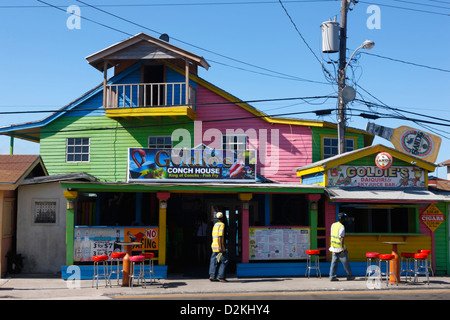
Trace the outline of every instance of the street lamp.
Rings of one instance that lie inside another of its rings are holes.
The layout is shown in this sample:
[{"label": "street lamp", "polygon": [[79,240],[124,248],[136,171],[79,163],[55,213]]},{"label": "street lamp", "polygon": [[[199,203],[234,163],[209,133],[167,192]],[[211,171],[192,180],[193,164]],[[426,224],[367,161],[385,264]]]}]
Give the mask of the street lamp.
[{"label": "street lamp", "polygon": [[373,41],[369,40],[364,41],[362,45],[357,48],[352,54],[350,58],[347,63],[345,63],[346,37],[346,33],[345,30],[341,36],[340,53],[340,67],[338,73],[338,154],[341,154],[345,152],[345,105],[347,101],[343,96],[343,91],[345,87],[345,73],[346,69],[351,61],[356,52],[360,49],[364,49],[369,50],[373,48],[375,44]]},{"label": "street lamp", "polygon": [[357,48],[352,54],[346,65],[344,69],[344,72],[351,61],[356,52],[360,49],[362,49],[371,50],[375,45],[375,43],[371,40],[365,40],[362,45]]}]

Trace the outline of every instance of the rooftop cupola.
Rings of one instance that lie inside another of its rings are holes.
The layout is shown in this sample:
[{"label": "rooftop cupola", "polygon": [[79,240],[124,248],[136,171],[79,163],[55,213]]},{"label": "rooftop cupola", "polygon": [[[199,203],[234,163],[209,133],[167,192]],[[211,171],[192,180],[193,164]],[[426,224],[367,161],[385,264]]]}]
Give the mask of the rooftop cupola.
[{"label": "rooftop cupola", "polygon": [[[168,42],[168,36],[164,35],[159,39],[144,33],[140,33],[91,55],[85,58],[89,64],[103,73],[103,106],[107,116],[112,118],[123,117],[167,116],[187,116],[191,119],[195,119],[195,89],[189,82],[189,73],[197,75],[198,66],[209,69],[209,65],[204,58],[176,46]],[[114,67],[114,77],[135,65],[139,65],[140,81],[133,81],[133,83],[115,82],[107,79],[107,70]],[[168,82],[167,67],[182,75],[176,80]]]}]

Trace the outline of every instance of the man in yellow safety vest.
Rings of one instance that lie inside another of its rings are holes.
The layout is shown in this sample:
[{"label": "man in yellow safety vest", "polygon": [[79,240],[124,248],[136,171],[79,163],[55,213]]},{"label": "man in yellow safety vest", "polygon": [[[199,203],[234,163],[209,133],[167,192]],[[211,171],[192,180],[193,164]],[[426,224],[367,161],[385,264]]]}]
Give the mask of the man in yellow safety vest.
[{"label": "man in yellow safety vest", "polygon": [[223,214],[222,212],[217,212],[215,216],[217,221],[214,225],[212,232],[212,242],[211,246],[212,250],[212,256],[211,254],[209,273],[210,274],[209,281],[215,281],[226,282],[225,275],[225,271],[229,260],[228,255],[226,251],[225,240],[225,226]]},{"label": "man in yellow safety vest", "polygon": [[332,259],[330,267],[330,272],[329,276],[331,281],[338,281],[337,275],[338,263],[338,258],[343,265],[345,271],[347,275],[347,280],[354,280],[355,278],[352,274],[348,259],[348,254],[347,249],[344,243],[345,229],[344,225],[346,214],[342,212],[338,214],[338,221],[332,224],[331,229],[330,242],[330,246],[329,250],[332,254]]}]

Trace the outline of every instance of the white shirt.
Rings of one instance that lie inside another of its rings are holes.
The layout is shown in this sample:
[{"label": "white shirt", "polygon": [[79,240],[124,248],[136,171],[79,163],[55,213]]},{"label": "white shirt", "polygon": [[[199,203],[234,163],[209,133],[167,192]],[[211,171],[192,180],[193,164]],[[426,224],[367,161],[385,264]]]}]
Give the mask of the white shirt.
[{"label": "white shirt", "polygon": [[[335,248],[331,246],[330,245],[329,251],[335,253],[339,253],[343,251],[343,249],[341,248]],[[340,228],[338,233],[340,238],[343,238],[345,235],[345,228],[342,224],[342,227]]]}]

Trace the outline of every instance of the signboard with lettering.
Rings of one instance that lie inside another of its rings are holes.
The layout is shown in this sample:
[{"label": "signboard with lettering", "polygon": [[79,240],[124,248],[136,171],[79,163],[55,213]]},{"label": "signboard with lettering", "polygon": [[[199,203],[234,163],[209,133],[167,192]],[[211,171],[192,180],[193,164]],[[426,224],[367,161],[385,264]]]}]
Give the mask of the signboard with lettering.
[{"label": "signboard with lettering", "polygon": [[440,224],[444,222],[446,218],[444,214],[433,204],[430,204],[424,212],[419,217],[422,222],[433,232],[440,226]]},{"label": "signboard with lettering", "polygon": [[237,152],[232,150],[194,149],[161,149],[139,148],[130,148],[128,160],[128,182],[143,182],[148,181],[169,182],[180,181],[185,182],[228,181],[237,182],[235,181],[256,182],[256,151],[250,150]]},{"label": "signboard with lettering", "polygon": [[96,255],[109,255],[114,251],[118,250],[123,251],[123,248],[117,243],[124,242],[139,242],[142,244],[138,246],[133,246],[132,251],[155,251],[159,249],[158,227],[95,227],[75,226],[74,239],[74,261],[79,262],[92,261],[92,257]]},{"label": "signboard with lettering", "polygon": [[439,151],[441,143],[441,138],[438,136],[413,128],[405,126],[401,126],[396,128],[391,128],[374,124],[369,122],[366,127],[366,131],[379,136],[391,142],[397,150],[401,151],[407,154],[413,155],[422,159],[433,163],[436,161]]},{"label": "signboard with lettering", "polygon": [[249,227],[249,260],[281,260],[304,259],[307,257],[306,252],[310,247],[310,229],[306,227]]},{"label": "signboard with lettering", "polygon": [[376,166],[354,166],[342,165],[329,169],[328,180],[328,186],[348,186],[384,188],[387,187],[425,187],[425,174],[424,170],[417,167],[406,167],[392,166],[387,169],[381,169]]}]

